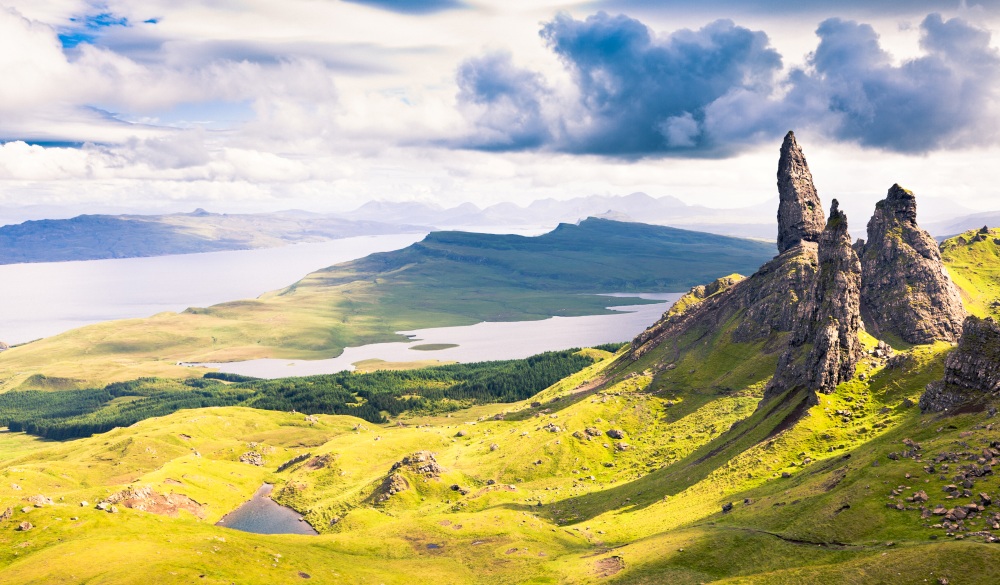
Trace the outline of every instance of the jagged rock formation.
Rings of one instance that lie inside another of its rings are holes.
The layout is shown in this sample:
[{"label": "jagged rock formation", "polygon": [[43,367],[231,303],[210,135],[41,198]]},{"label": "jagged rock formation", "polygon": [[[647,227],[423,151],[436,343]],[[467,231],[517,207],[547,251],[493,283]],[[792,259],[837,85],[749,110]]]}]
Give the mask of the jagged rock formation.
[{"label": "jagged rock formation", "polygon": [[626,357],[635,360],[665,342],[679,339],[695,329],[706,335],[718,330],[739,314],[743,315],[732,334],[732,341],[739,343],[750,343],[767,339],[773,333],[791,332],[796,322],[796,304],[810,291],[817,265],[817,245],[810,242],[805,243],[781,254],[763,266],[751,277],[737,281],[729,276],[714,282],[706,288],[716,292],[703,298],[698,297],[704,293],[696,288],[682,298],[686,308],[678,312],[669,312],[660,320],[635,338]]},{"label": "jagged rock formation", "polygon": [[376,503],[385,502],[398,493],[410,489],[410,484],[401,472],[407,471],[424,477],[428,479],[438,479],[443,471],[432,453],[428,451],[420,451],[406,456],[401,460],[393,464],[389,472],[371,496],[372,500]]},{"label": "jagged rock formation", "polygon": [[835,198],[825,230],[820,234],[817,254],[818,266],[808,293],[797,306],[795,325],[787,349],[780,359],[776,373],[765,391],[765,398],[771,398],[792,389],[804,387],[826,393],[831,393],[839,382],[853,377],[857,362],[861,359],[863,351],[857,335],[861,327],[860,302],[861,264],[852,246],[847,227],[847,219]]},{"label": "jagged rock formation", "polygon": [[877,337],[887,334],[895,335],[907,342],[916,344],[932,342],[936,340],[954,341],[960,336],[965,312],[957,289],[944,268],[937,243],[929,234],[918,226],[916,220],[916,201],[914,195],[897,184],[890,187],[887,198],[877,203],[875,212],[868,224],[868,241],[859,241],[856,247],[862,266],[861,311],[868,329]]},{"label": "jagged rock formation", "polygon": [[819,199],[805,158],[795,139],[793,132],[789,131],[785,137],[781,147],[777,177],[777,183],[779,194],[778,222],[779,228],[777,240],[779,252],[784,252],[804,241],[816,242],[825,225],[822,207]]},{"label": "jagged rock formation", "polygon": [[924,411],[941,411],[950,409],[975,400],[995,395],[1000,389],[1000,325],[990,317],[983,319],[970,315],[964,322],[962,335],[956,350],[952,351],[946,359],[944,378],[928,385],[919,402],[920,408]]},{"label": "jagged rock formation", "polygon": [[838,383],[851,378],[863,352],[857,335],[862,325],[860,312],[861,263],[851,243],[846,216],[835,199],[828,222],[822,220],[822,211],[804,155],[790,132],[782,146],[778,172],[778,184],[781,197],[779,208],[779,254],[747,279],[741,279],[736,275],[721,279],[705,287],[694,287],[662,319],[634,339],[627,357],[635,360],[662,344],[673,345],[678,355],[687,347],[694,347],[721,330],[729,330],[732,343],[764,343],[764,351],[779,356],[777,370],[765,391],[765,401],[793,390],[832,392]]}]

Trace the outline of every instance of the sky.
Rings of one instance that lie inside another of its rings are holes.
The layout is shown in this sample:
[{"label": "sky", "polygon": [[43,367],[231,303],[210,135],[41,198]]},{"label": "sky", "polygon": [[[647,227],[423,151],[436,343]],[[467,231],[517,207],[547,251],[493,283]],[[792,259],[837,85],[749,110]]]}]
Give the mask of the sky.
[{"label": "sky", "polygon": [[778,147],[785,132],[793,129],[808,158],[821,196],[876,200],[894,183],[970,210],[1000,210],[1000,0],[933,1],[929,0],[766,0],[750,3],[740,0],[422,0],[0,0],[0,220],[69,216],[84,212],[263,211],[295,208],[326,212],[350,210],[372,199],[455,205],[469,200],[478,205],[640,191],[713,207],[744,207],[774,198]]}]

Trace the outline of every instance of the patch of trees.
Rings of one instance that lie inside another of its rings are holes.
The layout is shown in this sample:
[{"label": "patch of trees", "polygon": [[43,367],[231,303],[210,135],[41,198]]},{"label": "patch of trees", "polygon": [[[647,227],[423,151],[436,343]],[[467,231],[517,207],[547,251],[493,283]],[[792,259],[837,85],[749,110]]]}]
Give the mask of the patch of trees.
[{"label": "patch of trees", "polygon": [[105,388],[54,392],[18,391],[0,394],[0,426],[50,439],[61,440],[88,436],[185,409],[219,406],[241,406],[270,410],[355,416],[373,423],[387,423],[387,417],[413,411],[435,412],[479,404],[523,400],[593,363],[591,359],[573,350],[542,353],[526,359],[448,365],[415,370],[381,371],[360,374],[347,372],[327,375],[267,380],[229,374],[210,373],[199,379],[184,380],[145,378],[109,384]]}]

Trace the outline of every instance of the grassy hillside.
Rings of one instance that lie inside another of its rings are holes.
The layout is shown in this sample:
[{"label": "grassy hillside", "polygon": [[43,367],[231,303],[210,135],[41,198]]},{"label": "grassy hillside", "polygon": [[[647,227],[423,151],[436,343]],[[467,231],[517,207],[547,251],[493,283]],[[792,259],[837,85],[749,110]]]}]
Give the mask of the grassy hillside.
[{"label": "grassy hillside", "polygon": [[[713,330],[690,329],[689,337],[626,361],[592,349],[599,361],[524,400],[507,404],[481,404],[453,412],[403,413],[384,426],[345,416],[260,411],[237,407],[186,410],[85,439],[47,443],[20,433],[0,433],[0,513],[10,506],[11,518],[0,525],[0,578],[5,582],[146,583],[152,574],[164,583],[270,583],[274,582],[441,583],[994,583],[1000,580],[1000,483],[992,469],[1000,464],[1000,428],[989,410],[923,415],[915,404],[928,383],[941,378],[949,343],[900,348],[890,360],[866,353],[854,377],[814,402],[805,394],[779,397],[757,409],[776,359],[767,340],[752,345],[727,342],[739,316]],[[212,525],[264,482],[275,483],[274,499],[297,510],[320,536],[259,536]],[[94,509],[94,503],[130,486],[191,498],[198,506],[172,516],[121,507],[114,514]],[[955,282],[987,282],[989,240],[945,250]],[[408,462],[416,452],[432,452],[437,466],[427,472]],[[986,285],[965,294],[989,307],[994,298]],[[250,450],[264,456],[262,467],[239,462]],[[37,494],[53,499],[35,509],[28,498]],[[862,342],[869,350],[877,341],[862,333]],[[27,532],[14,529],[25,520],[34,525]]]},{"label": "grassy hillside", "polygon": [[[312,423],[302,415],[226,407],[184,411],[87,439],[48,444],[18,433],[0,433],[0,508],[13,507],[12,519],[0,525],[0,580],[11,583],[51,581],[139,583],[155,574],[160,582],[255,583],[298,581],[308,575],[312,582],[406,583],[416,579],[447,583],[562,582],[566,583],[731,582],[735,583],[868,582],[920,583],[948,576],[955,583],[991,583],[1000,578],[1000,549],[974,534],[993,520],[968,520],[968,532],[951,535],[904,499],[923,489],[931,505],[975,502],[980,496],[949,501],[943,488],[1000,438],[983,412],[943,418],[921,414],[913,404],[926,382],[940,375],[946,346],[914,348],[891,369],[873,361],[862,366],[867,378],[843,384],[790,429],[755,422],[781,419],[755,410],[760,386],[709,395],[656,387],[642,374],[598,387],[607,360],[564,380],[527,401],[506,405],[486,405],[445,415],[406,418],[382,427],[348,417],[321,415]],[[322,534],[316,537],[251,535],[211,525],[266,481],[276,483],[275,498],[297,509]],[[204,507],[172,517],[121,507],[113,514],[94,509],[94,503],[129,485],[187,496]],[[380,502],[376,496],[394,463],[423,449],[434,452],[441,472],[429,478],[403,467],[399,472],[410,487]],[[1000,497],[994,477],[977,478],[973,491]],[[238,462],[251,449],[264,454],[263,468]],[[28,497],[41,494],[54,502],[22,513]],[[24,520],[35,526],[26,532],[13,529]],[[607,436],[613,428],[622,431],[622,440]],[[281,464],[307,454],[279,472]]]},{"label": "grassy hillside", "polygon": [[731,272],[751,272],[773,253],[772,245],[663,227],[590,219],[577,226],[563,225],[548,234],[534,238],[454,232],[434,233],[419,243],[399,251],[375,255],[315,272],[285,289],[250,300],[235,301],[206,308],[192,308],[180,314],[166,313],[149,318],[110,322],[82,328],[0,353],[0,390],[9,390],[40,374],[70,387],[132,379],[143,376],[188,377],[195,373],[175,365],[181,361],[228,361],[266,357],[316,359],[338,356],[344,347],[403,339],[394,332],[433,326],[469,325],[480,321],[506,321],[605,313],[607,306],[636,303],[634,299],[617,299],[580,293],[679,291]]},{"label": "grassy hillside", "polygon": [[949,239],[941,243],[942,257],[954,282],[960,287],[964,303],[968,312],[980,317],[991,316],[1000,319],[1000,259],[1000,229],[995,228],[985,230],[972,230]]}]

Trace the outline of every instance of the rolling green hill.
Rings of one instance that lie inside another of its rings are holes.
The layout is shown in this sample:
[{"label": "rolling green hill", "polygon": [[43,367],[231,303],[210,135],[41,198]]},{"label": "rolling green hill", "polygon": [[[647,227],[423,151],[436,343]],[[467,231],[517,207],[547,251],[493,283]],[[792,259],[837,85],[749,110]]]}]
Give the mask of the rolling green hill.
[{"label": "rolling green hill", "polygon": [[[1000,548],[970,534],[956,540],[904,500],[925,491],[932,505],[947,504],[952,474],[1000,438],[983,412],[947,417],[921,414],[913,404],[928,380],[940,375],[945,345],[908,350],[903,367],[872,366],[865,382],[851,381],[810,409],[800,423],[779,432],[756,424],[770,415],[754,412],[760,387],[713,395],[652,386],[644,374],[594,386],[612,361],[607,359],[520,403],[480,406],[442,416],[400,419],[400,424],[377,426],[350,417],[280,413],[232,407],[189,410],[82,440],[51,444],[17,433],[0,433],[0,512],[11,506],[12,517],[0,526],[0,579],[7,583],[96,581],[109,583],[182,582],[231,583],[311,582],[408,583],[416,579],[447,583],[555,582],[560,583],[675,583],[930,582],[992,583],[999,577]],[[254,535],[211,525],[266,481],[276,483],[275,499],[297,509],[321,536]],[[129,487],[190,498],[198,507],[169,516],[118,505],[116,514],[95,509],[95,504]],[[418,451],[432,451],[440,469],[427,476],[404,465],[397,470],[409,487],[379,502],[378,496],[395,463]],[[999,497],[995,478],[977,480],[975,490]],[[264,454],[261,468],[238,460],[249,450]],[[970,523],[970,531],[988,527],[990,513]],[[53,500],[36,508],[26,499],[38,495]],[[32,523],[29,531],[15,529],[22,522]],[[622,440],[607,434],[620,429]]]},{"label": "rolling green hill", "polygon": [[942,255],[952,278],[961,288],[964,303],[968,311],[976,316],[1000,318],[1000,259],[1000,229],[972,230],[948,239],[940,244]]},{"label": "rolling green hill", "polygon": [[[617,353],[585,350],[594,362],[528,398],[507,394],[507,404],[477,399],[458,409],[383,409],[389,424],[344,415],[286,411],[305,402],[282,402],[285,413],[234,406],[183,410],[83,439],[47,442],[20,432],[0,432],[0,514],[10,507],[9,518],[0,521],[0,580],[7,582],[198,583],[711,583],[996,583],[1000,578],[1000,482],[992,469],[1000,464],[1000,428],[988,401],[943,413],[925,413],[916,405],[928,384],[943,378],[952,343],[898,346],[890,357],[869,333],[858,333],[863,350],[854,372],[827,395],[802,387],[762,400],[790,331],[762,331],[758,338],[737,332],[783,316],[761,314],[761,307],[783,312],[784,283],[810,256],[793,250],[748,279],[730,278],[692,291],[672,314]],[[406,259],[373,256],[350,267],[320,271],[297,286],[260,300],[282,299],[311,288],[352,286],[343,274],[407,275],[442,257],[494,272],[522,270],[525,281],[563,291],[531,263],[500,265],[499,243],[479,252],[460,235],[442,234],[406,251]],[[273,499],[296,510],[319,536],[249,534],[213,525],[265,482],[275,484]],[[988,310],[998,298],[990,282],[998,265],[991,237],[943,245],[945,261],[971,311]],[[239,393],[248,389],[243,381],[168,382],[137,382],[135,395],[115,396],[92,412],[127,412],[146,384]],[[311,400],[333,380],[301,380],[255,389],[266,400]],[[438,379],[446,386],[458,380],[454,371],[441,379],[427,372],[370,379],[400,385],[389,394],[401,400],[423,396],[413,384]],[[62,409],[59,393],[29,395],[52,398],[39,408]],[[718,298],[753,298],[744,311]],[[713,314],[719,321],[684,322],[685,316]],[[111,513],[95,507],[100,501],[115,505]],[[513,237],[510,247],[535,245]],[[336,381],[342,389],[364,381]]]},{"label": "rolling green hill", "polygon": [[483,321],[511,321],[606,313],[608,306],[637,303],[634,299],[615,299],[595,294],[628,291],[677,292],[727,273],[752,271],[773,254],[773,245],[658,226],[590,219],[576,225],[564,225],[539,237],[440,232],[400,251],[379,254],[317,271],[288,287],[251,300],[236,301],[205,308],[191,308],[180,314],[165,313],[148,318],[109,322],[82,328],[0,353],[0,391],[22,386],[39,374],[73,387],[149,376],[188,377],[197,374],[175,364],[182,361],[215,362],[265,357],[318,359],[338,356],[344,347],[403,339],[394,332],[434,326],[468,325]]}]

